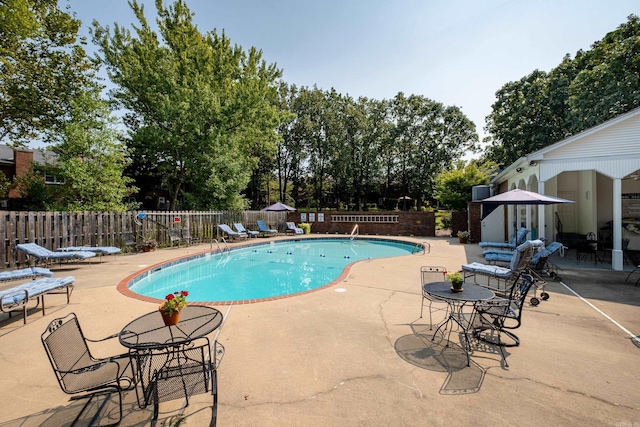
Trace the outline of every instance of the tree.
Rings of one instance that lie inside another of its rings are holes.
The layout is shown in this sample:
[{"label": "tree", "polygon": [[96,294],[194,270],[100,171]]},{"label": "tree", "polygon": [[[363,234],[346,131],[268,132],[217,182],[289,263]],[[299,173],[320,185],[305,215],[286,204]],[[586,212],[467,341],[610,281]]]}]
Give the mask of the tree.
[{"label": "tree", "polygon": [[468,204],[472,199],[472,187],[476,185],[485,185],[489,183],[491,176],[496,169],[494,163],[486,163],[480,166],[473,162],[466,166],[464,161],[459,161],[453,169],[444,170],[435,177],[436,185],[435,198],[445,206],[453,210],[465,210]]},{"label": "tree", "polygon": [[570,135],[584,130],[640,106],[640,19],[634,15],[630,15],[627,22],[608,34],[600,41],[594,43],[589,51],[577,51],[574,60],[567,54],[558,66],[548,73],[537,70],[517,81],[505,84],[496,94],[497,100],[492,106],[492,111],[486,120],[486,129],[490,136],[485,158],[508,165],[521,157],[559,141]]},{"label": "tree", "polygon": [[192,22],[192,15],[183,0],[179,0],[164,9],[161,0],[156,0],[159,34],[152,30],[145,17],[142,7],[134,0],[130,4],[139,23],[134,34],[116,24],[113,32],[94,22],[93,39],[100,47],[110,78],[117,86],[111,93],[113,100],[127,110],[126,122],[131,134],[130,146],[135,160],[143,163],[145,168],[162,178],[161,186],[171,191],[173,210],[181,195],[191,208],[243,209],[247,204],[240,194],[250,180],[252,170],[259,164],[259,156],[273,156],[277,137],[274,131],[282,117],[274,105],[277,95],[276,79],[282,74],[278,69],[262,60],[262,53],[254,48],[247,51],[238,46],[233,46],[227,37],[214,31],[202,34]]},{"label": "tree", "polygon": [[556,126],[564,119],[555,117],[551,109],[549,89],[549,77],[547,73],[537,70],[515,82],[511,82],[503,86],[496,94],[497,100],[492,106],[492,112],[487,118],[486,130],[491,134],[492,143],[487,150],[487,159],[500,163],[509,164],[521,157],[555,142],[557,137]]},{"label": "tree", "polygon": [[640,18],[635,15],[630,15],[627,22],[622,24],[616,30],[609,33],[601,40],[593,44],[590,50],[582,55],[576,57],[575,61],[579,71],[571,83],[567,103],[569,107],[568,120],[571,124],[571,131],[575,133],[589,128],[640,106]]},{"label": "tree", "polygon": [[57,135],[66,124],[73,100],[83,92],[84,88],[95,80],[96,64],[88,58],[83,48],[84,40],[78,37],[80,21],[58,8],[58,0],[2,0],[0,4],[0,142],[16,145],[24,145],[34,139],[49,141]]},{"label": "tree", "polygon": [[[59,142],[50,149],[57,156],[42,156],[49,161],[44,165],[33,165],[29,173],[19,179],[19,187],[27,208],[39,210],[106,211],[122,212],[136,207],[124,200],[138,189],[130,185],[133,179],[123,176],[123,171],[128,163],[127,153],[116,127],[115,120],[111,115],[106,102],[99,98],[99,87],[93,92],[88,91],[71,102],[70,119],[59,136]],[[54,175],[61,184],[55,185],[45,185],[43,178],[44,171]]]},{"label": "tree", "polygon": [[474,124],[455,106],[446,107],[442,104],[421,96],[413,95],[406,97],[401,92],[393,99],[393,109],[395,126],[391,136],[398,149],[397,171],[403,196],[411,195],[420,202],[432,196],[433,178],[437,172],[442,170],[469,150],[474,151],[478,139]]}]

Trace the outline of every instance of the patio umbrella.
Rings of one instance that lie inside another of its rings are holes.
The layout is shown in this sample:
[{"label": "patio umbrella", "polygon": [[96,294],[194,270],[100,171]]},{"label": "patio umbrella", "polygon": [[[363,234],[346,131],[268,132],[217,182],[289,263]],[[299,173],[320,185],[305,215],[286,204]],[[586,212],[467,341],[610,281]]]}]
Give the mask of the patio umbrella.
[{"label": "patio umbrella", "polygon": [[262,209],[262,211],[295,211],[296,209],[280,202],[276,202],[278,203],[273,204]]},{"label": "patio umbrella", "polygon": [[516,189],[475,202],[483,204],[481,220],[485,218],[500,205],[544,205],[564,203],[575,203],[569,200],[532,192],[518,189]]}]

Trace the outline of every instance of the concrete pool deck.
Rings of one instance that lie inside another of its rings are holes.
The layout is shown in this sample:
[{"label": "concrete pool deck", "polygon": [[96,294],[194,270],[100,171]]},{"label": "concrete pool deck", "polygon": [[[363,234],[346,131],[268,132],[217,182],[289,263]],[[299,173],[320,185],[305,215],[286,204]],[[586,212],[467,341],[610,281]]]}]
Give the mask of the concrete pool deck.
[{"label": "concrete pool deck", "polygon": [[[219,426],[295,426],[540,425],[633,427],[640,425],[640,351],[627,332],[640,336],[640,288],[624,281],[628,273],[578,266],[570,256],[562,260],[561,283],[549,281],[546,287],[551,299],[525,308],[522,327],[516,331],[522,345],[506,349],[509,368],[503,367],[498,350],[485,346],[474,351],[470,367],[455,335],[448,349],[439,337],[432,341],[427,317],[420,318],[420,265],[441,265],[456,271],[462,263],[483,260],[478,245],[462,245],[452,238],[398,238],[406,241],[431,243],[431,254],[362,261],[354,265],[344,279],[335,285],[294,297],[253,304],[217,306],[226,318],[216,337],[227,349],[218,373],[219,400],[217,419]],[[0,426],[65,425],[83,402],[72,401],[60,390],[39,338],[50,321],[75,311],[88,338],[99,338],[118,332],[128,321],[157,308],[156,304],[126,297],[116,290],[116,284],[134,272],[163,261],[210,250],[209,244],[106,257],[92,262],[52,267],[56,276],[74,275],[76,284],[69,306],[62,295],[47,296],[47,316],[31,309],[25,326],[20,316],[0,316],[0,365],[3,377],[0,399]],[[197,395],[183,411],[188,426],[208,425],[211,416],[210,395]],[[123,426],[144,426],[150,423],[151,409],[140,410],[135,403],[135,392],[125,394]],[[160,421],[182,413],[180,400],[160,405]],[[98,349],[97,355],[124,350],[118,346]],[[584,299],[571,292],[564,283]]]}]

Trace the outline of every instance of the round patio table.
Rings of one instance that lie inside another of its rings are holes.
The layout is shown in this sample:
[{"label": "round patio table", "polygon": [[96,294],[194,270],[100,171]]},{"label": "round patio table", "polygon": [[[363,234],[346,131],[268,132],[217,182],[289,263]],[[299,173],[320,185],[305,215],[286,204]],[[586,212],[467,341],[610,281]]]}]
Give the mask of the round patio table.
[{"label": "round patio table", "polygon": [[119,341],[125,347],[138,350],[151,349],[157,349],[186,344],[200,337],[204,337],[222,325],[223,316],[221,312],[213,307],[192,305],[187,305],[181,312],[180,320],[176,325],[166,326],[159,311],[152,312],[135,319],[125,326],[119,334]]}]

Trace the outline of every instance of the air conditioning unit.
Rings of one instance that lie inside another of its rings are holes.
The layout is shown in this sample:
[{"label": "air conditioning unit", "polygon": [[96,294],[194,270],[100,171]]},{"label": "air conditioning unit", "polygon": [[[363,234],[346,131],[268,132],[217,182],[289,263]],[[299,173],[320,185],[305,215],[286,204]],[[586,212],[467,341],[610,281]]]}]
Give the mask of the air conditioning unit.
[{"label": "air conditioning unit", "polygon": [[472,186],[472,200],[475,201],[482,200],[487,198],[491,196],[491,190],[489,185],[480,185],[476,186]]}]

